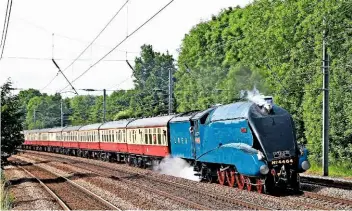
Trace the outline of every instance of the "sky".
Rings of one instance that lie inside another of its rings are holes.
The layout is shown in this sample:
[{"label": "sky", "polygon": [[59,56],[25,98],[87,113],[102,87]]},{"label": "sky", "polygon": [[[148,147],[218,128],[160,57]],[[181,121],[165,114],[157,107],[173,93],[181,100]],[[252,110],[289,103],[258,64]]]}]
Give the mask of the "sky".
[{"label": "sky", "polygon": [[[54,94],[67,86],[67,82],[61,74],[56,77],[58,71],[51,59],[54,58],[67,77],[71,81],[85,71],[149,18],[170,1],[168,0],[131,0],[123,7],[125,0],[13,0],[11,15],[3,57],[0,63],[0,85],[10,77],[14,87],[24,89],[33,88],[49,94]],[[188,33],[192,27],[203,21],[209,20],[213,14],[218,14],[223,8],[247,5],[251,0],[174,0],[167,8],[137,32],[131,36],[102,61],[97,64],[78,80],[73,83],[79,94],[88,94],[83,89],[105,89],[112,90],[133,88],[132,71],[124,60],[128,59],[134,66],[134,57],[139,56],[140,48],[143,44],[152,44],[155,51],[164,53],[169,52],[177,59],[179,49],[184,35]],[[100,32],[121,7],[123,8],[101,35],[73,65],[66,69]],[[4,22],[7,0],[0,0],[0,28],[2,32]],[[62,91],[64,96],[69,97],[74,95],[69,87]],[[45,86],[55,77],[50,85]],[[93,94],[102,94],[98,92]]]}]

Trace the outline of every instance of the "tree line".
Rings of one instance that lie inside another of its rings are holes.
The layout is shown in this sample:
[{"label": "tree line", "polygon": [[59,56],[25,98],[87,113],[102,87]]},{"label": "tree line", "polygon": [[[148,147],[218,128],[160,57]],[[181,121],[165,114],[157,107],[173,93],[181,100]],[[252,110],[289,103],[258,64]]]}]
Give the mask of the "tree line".
[{"label": "tree line", "polygon": [[[330,59],[330,160],[334,163],[343,163],[351,169],[352,157],[352,87],[350,83],[352,79],[352,5],[351,1],[287,0],[281,1],[257,0],[243,8],[233,7],[225,9],[207,21],[203,21],[192,28],[184,37],[181,43],[177,61],[168,53],[157,53],[150,44],[141,47],[141,53],[135,60],[133,74],[135,89],[115,91],[107,97],[107,120],[113,120],[136,117],[151,116],[166,114],[168,106],[168,92],[169,70],[173,76],[173,107],[175,112],[204,109],[214,104],[220,103],[224,104],[236,101],[241,97],[241,90],[259,89],[261,93],[274,96],[274,102],[285,108],[292,114],[295,121],[298,141],[307,145],[311,153],[311,159],[319,162],[321,158],[322,122],[322,44],[324,37],[324,30]],[[101,122],[103,109],[102,96],[81,95],[63,100],[61,94],[49,95],[32,89],[19,92],[21,110],[27,114],[23,118],[25,129],[42,128],[60,126],[60,103],[63,101],[66,125],[77,125]]]}]

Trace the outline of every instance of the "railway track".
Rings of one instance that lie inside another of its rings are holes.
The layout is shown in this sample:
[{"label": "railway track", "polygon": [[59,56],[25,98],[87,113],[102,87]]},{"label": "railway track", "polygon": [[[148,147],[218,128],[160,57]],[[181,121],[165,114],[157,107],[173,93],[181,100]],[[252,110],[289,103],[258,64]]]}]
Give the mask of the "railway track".
[{"label": "railway track", "polygon": [[[207,210],[220,209],[244,209],[267,210],[271,208],[260,206],[253,203],[247,202],[233,198],[203,190],[197,189],[183,184],[157,178],[147,174],[141,174],[120,169],[115,169],[104,166],[103,167],[97,164],[74,160],[69,158],[64,158],[55,156],[55,158],[67,164],[92,172],[97,175],[126,183],[132,186],[142,188],[146,190],[171,199],[195,209]],[[40,156],[51,159],[54,156],[45,155],[40,153]],[[205,206],[202,204],[212,204],[212,206]],[[79,163],[84,164],[84,166],[77,164]],[[138,181],[134,179],[138,177]],[[187,195],[187,198],[183,197]]]},{"label": "railway track", "polygon": [[[321,202],[323,206],[324,205],[328,206],[330,205],[335,205],[344,206],[344,209],[347,210],[352,209],[352,200],[343,199],[332,197],[311,192],[304,191],[303,194],[305,197],[313,199]],[[333,206],[331,207],[329,207],[329,209],[333,209]]]},{"label": "railway track", "polygon": [[12,164],[26,172],[29,175],[37,180],[44,188],[51,195],[52,195],[59,204],[64,210],[122,210],[107,201],[90,191],[65,177],[59,175],[53,172],[49,172],[49,171],[41,167],[31,163],[26,162],[22,160],[12,158]]},{"label": "railway track", "polygon": [[[217,205],[220,201],[223,206],[216,206],[217,209],[228,209],[229,207],[233,209],[240,209],[244,208],[249,209],[271,209],[266,207],[256,205],[252,203],[228,197],[220,194],[216,194],[205,189],[194,188],[188,185],[183,184],[154,177],[153,175],[145,174],[141,174],[124,169],[118,169],[100,165],[89,162],[91,160],[83,161],[79,161],[74,158],[72,158],[60,155],[47,155],[47,153],[33,152],[29,152],[49,159],[54,157],[64,163],[75,166],[78,168],[84,169],[98,175],[125,182],[135,186],[141,186],[141,183],[146,184],[153,180],[153,187],[157,187],[158,190],[145,186],[145,188],[152,192],[163,190],[158,194],[165,194],[168,190],[173,189],[173,192],[177,192],[183,195],[188,195],[191,193],[196,193],[203,196],[203,200],[212,201]],[[305,203],[299,205],[299,208],[320,210],[329,209],[336,209],[336,206],[346,209],[352,209],[352,201],[319,194],[312,192],[305,191],[300,195],[292,195],[296,199],[281,197],[260,194],[262,198],[264,198],[269,201],[277,201],[279,200],[288,204],[292,204],[292,207],[298,208],[295,200],[299,199]],[[138,176],[138,183],[134,182],[131,175]],[[175,195],[171,195],[168,197],[175,197]],[[85,165],[77,165],[80,163]],[[182,196],[180,202],[182,202]],[[315,202],[313,204],[309,202]]]},{"label": "railway track", "polygon": [[306,176],[302,175],[301,178],[301,183],[303,183],[313,185],[317,185],[321,186],[338,188],[339,189],[352,190],[352,181],[339,180],[337,179],[325,178],[310,176]]}]

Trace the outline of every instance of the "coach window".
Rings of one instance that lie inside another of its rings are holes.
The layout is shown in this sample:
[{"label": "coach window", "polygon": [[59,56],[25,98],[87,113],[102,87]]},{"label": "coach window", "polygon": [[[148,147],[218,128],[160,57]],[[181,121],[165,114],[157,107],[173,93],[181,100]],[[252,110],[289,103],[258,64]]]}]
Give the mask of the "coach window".
[{"label": "coach window", "polygon": [[162,140],[163,144],[164,145],[165,145],[167,140],[166,141],[166,137],[167,135],[166,130],[162,130],[163,133],[162,138],[163,142]]},{"label": "coach window", "polygon": [[120,142],[120,136],[119,138],[120,134],[120,130],[115,130],[116,142]]},{"label": "coach window", "polygon": [[160,146],[161,143],[161,139],[162,141],[161,136],[161,128],[159,128],[157,129],[158,139],[158,143]]},{"label": "coach window", "polygon": [[147,129],[148,131],[148,144],[152,144],[152,129]]},{"label": "coach window", "polygon": [[148,129],[144,129],[144,143],[147,144],[148,144]]},{"label": "coach window", "polygon": [[137,130],[133,130],[133,143],[138,143],[136,142],[137,140],[136,141],[137,134]]}]

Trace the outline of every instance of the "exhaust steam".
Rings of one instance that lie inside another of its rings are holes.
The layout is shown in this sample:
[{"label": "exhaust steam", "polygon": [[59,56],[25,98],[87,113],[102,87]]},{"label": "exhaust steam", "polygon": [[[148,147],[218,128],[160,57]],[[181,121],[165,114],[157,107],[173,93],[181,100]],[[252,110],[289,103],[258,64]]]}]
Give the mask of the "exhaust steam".
[{"label": "exhaust steam", "polygon": [[168,156],[163,159],[160,163],[160,164],[153,166],[153,170],[161,174],[169,175],[173,176],[187,179],[195,181],[200,181],[200,177],[196,176],[195,177],[196,171],[194,171],[192,166],[191,166],[184,160],[178,157],[172,157]]}]

